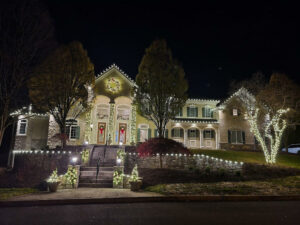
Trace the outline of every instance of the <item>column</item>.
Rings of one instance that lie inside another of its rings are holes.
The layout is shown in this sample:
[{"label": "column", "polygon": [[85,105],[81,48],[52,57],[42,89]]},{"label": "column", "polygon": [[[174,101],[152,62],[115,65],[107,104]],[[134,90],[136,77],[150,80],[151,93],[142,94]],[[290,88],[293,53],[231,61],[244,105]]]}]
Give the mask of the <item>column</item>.
[{"label": "column", "polygon": [[113,144],[114,142],[114,121],[115,109],[115,105],[114,103],[110,103],[110,111],[109,120],[108,129],[107,136],[108,134],[107,138],[108,144]]},{"label": "column", "polygon": [[184,129],[184,146],[187,147],[187,142],[188,140],[187,135],[187,131],[188,130]]},{"label": "column", "polygon": [[202,129],[199,130],[200,141],[200,145],[199,143],[201,149],[202,147],[202,137],[203,139]]},{"label": "column", "polygon": [[130,145],[131,143],[135,144],[136,142],[136,106],[134,105],[132,105],[131,111],[130,126]]}]

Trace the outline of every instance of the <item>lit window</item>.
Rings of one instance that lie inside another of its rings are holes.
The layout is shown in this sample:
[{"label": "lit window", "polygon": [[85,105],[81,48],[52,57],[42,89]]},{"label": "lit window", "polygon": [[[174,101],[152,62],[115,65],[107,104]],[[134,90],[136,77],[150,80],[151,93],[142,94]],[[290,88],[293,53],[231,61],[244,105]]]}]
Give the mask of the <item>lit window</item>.
[{"label": "lit window", "polygon": [[124,105],[120,105],[122,106],[118,106],[117,113],[117,119],[120,120],[129,120],[130,114],[130,106]]},{"label": "lit window", "polygon": [[233,109],[233,116],[238,116],[238,110],[237,109]]},{"label": "lit window", "polygon": [[25,119],[23,119],[19,121],[18,128],[18,135],[26,135],[27,129],[27,120]]}]

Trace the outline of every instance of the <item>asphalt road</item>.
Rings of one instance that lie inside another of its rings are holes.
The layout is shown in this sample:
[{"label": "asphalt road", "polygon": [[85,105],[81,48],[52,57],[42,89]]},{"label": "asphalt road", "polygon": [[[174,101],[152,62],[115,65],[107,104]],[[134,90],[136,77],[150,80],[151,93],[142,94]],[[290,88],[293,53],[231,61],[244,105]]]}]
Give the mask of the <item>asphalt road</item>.
[{"label": "asphalt road", "polygon": [[22,207],[0,208],[0,224],[3,225],[54,225],[61,224],[66,225],[70,224],[75,225],[79,224],[84,225],[98,224],[113,225],[131,225],[140,224],[145,225],[170,224],[175,225],[179,224],[188,225],[207,225],[211,224],[230,225],[237,224],[248,225],[275,225],[279,224],[290,225],[300,225],[300,201],[278,201],[276,202],[213,202],[191,203],[148,203],[114,204],[67,205],[56,206]]}]

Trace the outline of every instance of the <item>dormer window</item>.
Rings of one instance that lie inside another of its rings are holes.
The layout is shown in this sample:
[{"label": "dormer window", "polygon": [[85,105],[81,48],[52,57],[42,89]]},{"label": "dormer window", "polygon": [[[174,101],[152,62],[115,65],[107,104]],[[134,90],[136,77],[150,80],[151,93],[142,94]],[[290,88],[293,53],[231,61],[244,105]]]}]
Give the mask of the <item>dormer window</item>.
[{"label": "dormer window", "polygon": [[20,121],[19,119],[18,126],[17,135],[23,135],[25,136],[27,132],[27,121],[28,123],[27,119],[21,119]]},{"label": "dormer window", "polygon": [[238,116],[238,109],[233,109],[232,112],[233,117],[234,116]]}]

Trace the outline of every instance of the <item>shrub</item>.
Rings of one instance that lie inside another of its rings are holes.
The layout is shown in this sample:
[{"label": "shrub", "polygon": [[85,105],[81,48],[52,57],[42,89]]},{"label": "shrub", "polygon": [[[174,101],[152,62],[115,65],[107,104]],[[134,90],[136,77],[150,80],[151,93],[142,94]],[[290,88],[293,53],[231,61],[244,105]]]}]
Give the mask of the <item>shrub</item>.
[{"label": "shrub", "polygon": [[173,153],[189,154],[190,153],[188,149],[186,148],[180,143],[170,139],[164,138],[153,138],[148,140],[148,141],[143,143],[138,146],[137,151],[140,155],[141,156],[151,156],[158,153],[160,154]]}]

